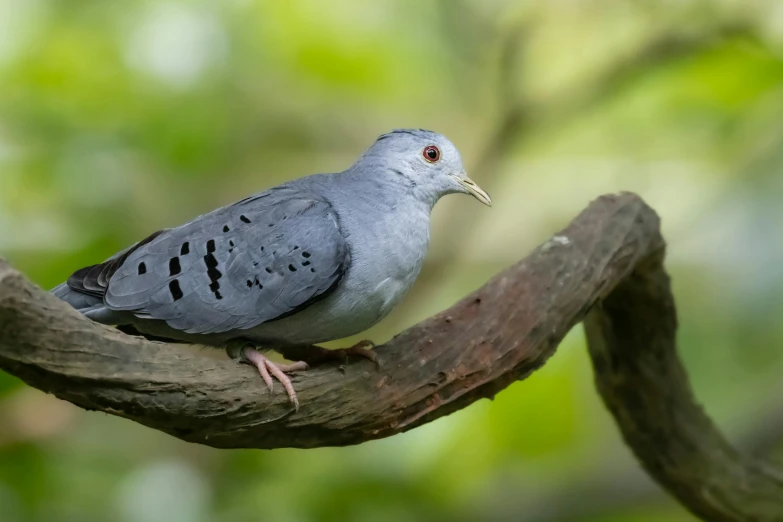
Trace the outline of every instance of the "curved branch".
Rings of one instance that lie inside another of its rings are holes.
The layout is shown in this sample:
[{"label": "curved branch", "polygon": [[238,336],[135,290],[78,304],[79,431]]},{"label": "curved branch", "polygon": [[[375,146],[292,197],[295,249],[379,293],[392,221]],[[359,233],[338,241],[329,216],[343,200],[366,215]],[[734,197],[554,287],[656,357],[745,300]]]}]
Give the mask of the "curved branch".
[{"label": "curved branch", "polygon": [[599,390],[627,440],[647,471],[696,514],[715,521],[783,520],[783,473],[733,449],[695,402],[675,349],[676,312],[663,262],[665,246],[656,213],[634,194],[625,194],[600,197],[559,233],[528,256],[449,309],[418,324],[377,349],[383,367],[377,372],[369,362],[354,362],[342,372],[334,366],[314,369],[294,378],[302,408],[294,413],[284,393],[268,394],[252,368],[195,353],[186,346],[150,342],[89,321],[47,293],[40,291],[5,263],[0,264],[0,367],[38,388],[85,408],[119,415],[186,440],[222,448],[310,447],[353,444],[401,433],[493,395],[542,366],[568,331],[583,318]]}]

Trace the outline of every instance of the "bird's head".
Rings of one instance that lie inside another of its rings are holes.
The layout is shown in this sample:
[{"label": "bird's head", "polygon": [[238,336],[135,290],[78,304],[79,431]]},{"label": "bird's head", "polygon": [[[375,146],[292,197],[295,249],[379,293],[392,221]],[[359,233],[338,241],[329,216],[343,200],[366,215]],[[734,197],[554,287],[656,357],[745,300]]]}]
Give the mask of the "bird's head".
[{"label": "bird's head", "polygon": [[491,197],[466,175],[459,152],[455,146],[444,136],[434,132],[418,129],[399,129],[380,136],[358,161],[354,167],[371,166],[379,170],[379,175],[387,177],[390,182],[403,184],[411,188],[414,192],[434,204],[439,198],[448,194],[459,193],[471,195],[486,205],[491,206]]}]

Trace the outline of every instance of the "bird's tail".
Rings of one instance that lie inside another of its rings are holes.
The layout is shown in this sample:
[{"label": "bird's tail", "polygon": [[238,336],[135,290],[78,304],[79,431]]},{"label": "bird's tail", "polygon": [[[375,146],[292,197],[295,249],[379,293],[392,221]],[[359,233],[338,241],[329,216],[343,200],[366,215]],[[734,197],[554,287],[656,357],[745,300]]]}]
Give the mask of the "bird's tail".
[{"label": "bird's tail", "polygon": [[60,299],[68,303],[81,313],[86,314],[104,306],[102,298],[78,292],[70,288],[67,283],[63,283],[51,290],[51,293]]}]

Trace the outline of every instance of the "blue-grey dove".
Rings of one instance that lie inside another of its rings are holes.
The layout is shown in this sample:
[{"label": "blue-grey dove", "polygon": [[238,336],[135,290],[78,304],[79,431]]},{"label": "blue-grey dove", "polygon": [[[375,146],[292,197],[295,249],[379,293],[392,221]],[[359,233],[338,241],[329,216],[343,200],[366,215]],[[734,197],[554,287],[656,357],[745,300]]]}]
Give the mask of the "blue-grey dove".
[{"label": "blue-grey dove", "polygon": [[[293,404],[299,406],[288,372],[307,368],[307,364],[331,356],[363,355],[375,361],[365,342],[344,350],[326,350],[314,345],[363,332],[387,315],[412,286],[419,273],[428,248],[431,209],[442,196],[453,193],[468,193],[489,206],[491,197],[466,176],[457,148],[442,135],[424,130],[396,130],[383,135],[349,168],[341,173],[313,175],[290,181],[199,217],[179,227],[161,230],[101,263],[78,270],[52,292],[96,322],[124,327],[146,336],[229,348],[230,354],[257,367],[271,391],[273,375],[283,384]],[[290,366],[274,363],[256,349],[274,349],[290,360],[303,359]]]}]

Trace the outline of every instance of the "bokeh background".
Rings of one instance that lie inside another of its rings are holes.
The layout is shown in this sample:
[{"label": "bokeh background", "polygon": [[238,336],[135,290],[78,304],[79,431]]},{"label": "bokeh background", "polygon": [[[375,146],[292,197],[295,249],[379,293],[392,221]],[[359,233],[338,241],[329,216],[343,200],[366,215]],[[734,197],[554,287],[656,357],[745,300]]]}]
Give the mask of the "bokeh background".
[{"label": "bokeh background", "polygon": [[[397,127],[424,127],[445,133],[460,147],[470,175],[495,196],[492,210],[464,197],[449,197],[436,207],[431,252],[417,286],[402,305],[370,334],[377,342],[450,305],[555,232],[599,194],[627,189],[640,193],[662,216],[680,319],[680,349],[699,399],[733,441],[750,451],[780,456],[783,428],[783,7],[779,0],[552,0],[544,3],[503,0],[180,0],[0,0],[0,253],[45,289],[56,285],[77,268],[102,259],[151,233],[288,179],[315,172],[342,170],[381,133]],[[595,392],[581,328],[576,327],[544,369],[495,397],[407,434],[355,447],[304,451],[219,451],[184,443],[124,420],[80,410],[0,373],[0,521],[94,521],[151,522],[507,520],[544,521],[694,521],[638,468]]]}]

